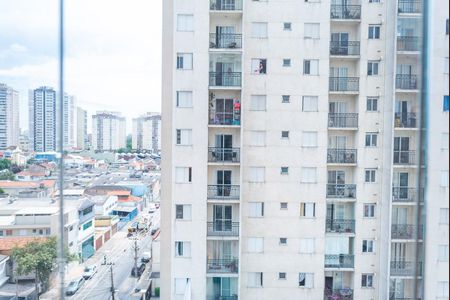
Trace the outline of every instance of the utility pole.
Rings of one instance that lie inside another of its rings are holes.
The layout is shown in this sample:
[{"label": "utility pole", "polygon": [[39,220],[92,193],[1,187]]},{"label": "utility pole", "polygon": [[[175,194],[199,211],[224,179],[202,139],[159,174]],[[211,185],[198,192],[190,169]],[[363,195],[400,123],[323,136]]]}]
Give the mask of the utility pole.
[{"label": "utility pole", "polygon": [[137,236],[134,240],[134,244],[133,248],[134,252],[134,266],[137,271],[137,264],[138,256],[138,252],[139,248],[137,244]]},{"label": "utility pole", "polygon": [[111,286],[111,294],[112,300],[115,300],[115,291],[113,275],[113,263],[110,263],[110,270]]}]

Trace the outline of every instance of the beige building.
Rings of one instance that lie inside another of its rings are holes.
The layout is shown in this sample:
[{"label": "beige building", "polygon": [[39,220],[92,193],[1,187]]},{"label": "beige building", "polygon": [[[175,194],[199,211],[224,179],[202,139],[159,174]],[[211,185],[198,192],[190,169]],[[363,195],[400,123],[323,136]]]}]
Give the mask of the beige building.
[{"label": "beige building", "polygon": [[93,150],[104,151],[109,151],[116,150],[126,147],[126,119],[118,112],[101,111],[97,111],[97,113],[92,116],[92,146]]},{"label": "beige building", "polygon": [[137,118],[133,118],[132,137],[132,145],[133,149],[140,150],[151,150],[157,154],[161,149],[161,115],[158,113],[150,112]]}]

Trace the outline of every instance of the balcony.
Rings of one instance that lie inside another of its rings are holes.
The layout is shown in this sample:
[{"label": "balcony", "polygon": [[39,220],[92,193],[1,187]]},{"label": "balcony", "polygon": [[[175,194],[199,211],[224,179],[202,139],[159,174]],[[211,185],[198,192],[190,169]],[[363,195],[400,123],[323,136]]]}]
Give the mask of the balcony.
[{"label": "balcony", "polygon": [[[416,203],[418,200],[419,195],[418,193],[418,189],[416,188],[409,187],[405,186],[401,187],[393,187],[392,190],[392,200],[393,202],[402,203]],[[422,195],[423,193],[423,188],[422,190]]]},{"label": "balcony", "polygon": [[358,126],[358,114],[356,113],[329,113],[328,116],[328,127],[331,128],[357,128]]},{"label": "balcony", "polygon": [[240,195],[240,186],[238,185],[232,185],[225,184],[221,185],[208,185],[207,190],[207,199],[226,200],[238,200]]},{"label": "balcony", "polygon": [[331,219],[327,218],[326,221],[326,232],[331,233],[355,233],[355,220],[353,219]]},{"label": "balcony", "polygon": [[325,254],[325,268],[353,268],[354,266],[354,255],[348,254],[339,254],[333,255]]},{"label": "balcony", "polygon": [[398,36],[397,39],[397,51],[419,51],[420,49],[419,37],[411,36]]},{"label": "balcony", "polygon": [[358,41],[331,41],[330,44],[330,55],[341,56],[359,56],[360,54],[360,42]]},{"label": "balcony", "polygon": [[239,234],[239,222],[233,222],[230,220],[223,220],[225,221],[220,221],[208,222],[207,225],[207,236],[221,236],[219,237],[228,236],[238,236]]},{"label": "balcony", "polygon": [[[210,273],[238,273],[238,259],[207,259],[207,272]],[[238,299],[236,298],[232,298],[234,296],[229,296],[230,298],[218,298],[219,299]]]},{"label": "balcony", "polygon": [[239,163],[240,161],[240,148],[227,148],[213,147],[209,147],[208,150],[208,162]]},{"label": "balcony", "polygon": [[237,11],[242,10],[242,0],[210,0],[210,10],[215,11]]},{"label": "balcony", "polygon": [[349,288],[343,288],[341,289],[325,289],[324,298],[324,300],[353,300],[353,290]]},{"label": "balcony", "polygon": [[358,92],[359,90],[359,77],[329,77],[329,91],[332,92]]},{"label": "balcony", "polygon": [[241,85],[241,72],[210,72],[209,75],[209,86],[222,87],[240,87]]},{"label": "balcony", "polygon": [[356,184],[327,184],[327,198],[348,198],[355,199],[356,197]]},{"label": "balcony", "polygon": [[357,160],[357,150],[355,149],[328,149],[327,152],[327,163],[340,164],[356,164]]},{"label": "balcony", "polygon": [[413,74],[397,74],[396,77],[396,89],[409,90],[417,90],[418,88],[418,76]]},{"label": "balcony", "polygon": [[396,128],[417,128],[417,116],[415,112],[405,112],[407,113],[400,112],[396,112],[395,115],[395,122],[394,124]]},{"label": "balcony", "polygon": [[394,165],[414,165],[416,161],[416,153],[415,151],[407,150],[394,150],[394,160],[393,158]]},{"label": "balcony", "polygon": [[226,296],[216,295],[214,296],[207,296],[206,299],[209,300],[238,300],[238,296],[236,295],[230,296]]},{"label": "balcony", "polygon": [[415,276],[416,273],[417,275],[418,276],[422,276],[422,264],[421,262],[401,261],[391,261],[390,264],[390,275],[393,276]]},{"label": "balcony", "polygon": [[422,1],[410,0],[398,0],[398,13],[421,13],[422,9]]},{"label": "balcony", "polygon": [[330,13],[330,17],[331,19],[344,20],[357,20],[361,19],[361,5],[331,5]]},{"label": "balcony", "polygon": [[394,239],[405,239],[409,240],[419,238],[417,239],[422,239],[423,237],[423,226],[421,225],[397,224],[393,224],[391,228],[391,238]]},{"label": "balcony", "polygon": [[411,298],[395,297],[389,297],[389,300],[421,300],[421,298]]},{"label": "balcony", "polygon": [[242,48],[242,35],[240,34],[220,34],[210,33],[209,46],[212,49],[238,49]]},{"label": "balcony", "polygon": [[210,114],[209,124],[212,125],[217,125],[236,126],[240,126],[240,108],[239,110],[231,111],[225,111],[217,112],[217,111],[212,114]]}]

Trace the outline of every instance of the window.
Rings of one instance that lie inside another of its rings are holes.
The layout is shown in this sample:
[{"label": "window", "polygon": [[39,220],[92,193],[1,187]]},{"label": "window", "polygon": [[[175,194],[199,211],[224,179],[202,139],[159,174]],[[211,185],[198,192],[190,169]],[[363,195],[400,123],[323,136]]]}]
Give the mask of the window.
[{"label": "window", "polygon": [[279,244],[282,245],[287,245],[287,238],[280,238],[279,240]]},{"label": "window", "polygon": [[257,288],[263,287],[263,273],[261,272],[249,272],[248,275],[248,281],[247,283],[248,287],[252,287]]},{"label": "window", "polygon": [[445,262],[447,262],[449,258],[449,246],[447,245],[439,245],[438,248],[438,261]]},{"label": "window", "polygon": [[188,183],[192,182],[192,167],[176,167],[175,170],[175,182],[178,183]]},{"label": "window", "polygon": [[262,253],[263,251],[263,238],[261,237],[249,237],[247,243],[247,248],[248,252],[255,253]]},{"label": "window", "polygon": [[302,101],[302,111],[305,112],[317,112],[318,110],[318,96],[303,96]]},{"label": "window", "polygon": [[194,31],[194,23],[193,25],[194,20],[192,19],[194,19],[193,15],[182,14],[178,14],[177,17],[177,31]]},{"label": "window", "polygon": [[254,146],[265,146],[265,142],[266,132],[264,131],[251,131],[250,136],[251,145]]},{"label": "window", "polygon": [[[92,227],[92,221],[90,221],[84,224],[83,225],[83,230],[87,230],[88,228]],[[43,234],[43,232],[41,233],[40,231],[40,234]]]},{"label": "window", "polygon": [[300,217],[312,218],[315,217],[315,203],[300,203]]},{"label": "window", "polygon": [[251,70],[252,74],[266,74],[267,70],[266,71],[267,61],[266,59],[252,59],[251,64]]},{"label": "window", "polygon": [[283,175],[288,175],[289,172],[289,168],[287,167],[281,167],[280,173]]},{"label": "window", "polygon": [[367,218],[374,218],[375,214],[375,204],[364,204],[363,211],[364,217]]},{"label": "window", "polygon": [[374,183],[376,180],[376,169],[366,169],[365,172],[365,182],[368,183]]},{"label": "window", "polygon": [[374,251],[374,240],[363,240],[362,243],[362,252],[365,253],[373,253]]},{"label": "window", "polygon": [[249,217],[263,217],[264,215],[264,203],[262,202],[249,202]]},{"label": "window", "polygon": [[192,145],[192,130],[190,129],[176,129],[176,145]]},{"label": "window", "polygon": [[282,103],[289,103],[290,101],[290,95],[282,95]]},{"label": "window", "polygon": [[268,36],[267,31],[268,33],[268,24],[265,22],[253,22],[252,25],[252,37],[257,38],[267,38]]},{"label": "window", "polygon": [[369,25],[368,30],[368,38],[371,39],[380,39],[380,30],[381,26],[379,25]]},{"label": "window", "polygon": [[282,131],[281,134],[281,138],[283,138],[288,139],[289,137],[289,131]]},{"label": "window", "polygon": [[449,148],[449,133],[442,133],[441,142],[442,140],[441,145],[441,149],[444,150],[448,150]]},{"label": "window", "polygon": [[251,97],[250,110],[257,111],[265,111],[266,109],[266,95],[251,95]]},{"label": "window", "polygon": [[371,112],[375,112],[378,111],[378,98],[376,97],[367,97],[366,104],[366,110]]},{"label": "window", "polygon": [[373,286],[373,274],[362,274],[361,281],[361,287],[372,288]]},{"label": "window", "polygon": [[317,132],[304,131],[302,134],[302,147],[317,147]]},{"label": "window", "polygon": [[301,171],[301,182],[304,183],[315,183],[316,181],[316,168],[312,167],[303,167]]},{"label": "window", "polygon": [[188,278],[175,278],[174,282],[175,286],[175,291],[174,291],[176,295],[183,295],[185,292],[187,284],[189,280]]},{"label": "window", "polygon": [[367,75],[369,76],[378,75],[379,67],[379,61],[369,61],[368,64],[367,71]]},{"label": "window", "polygon": [[285,272],[282,272],[278,273],[278,279],[281,280],[285,280],[286,278],[286,273]]},{"label": "window", "polygon": [[283,30],[287,31],[291,31],[292,27],[290,22],[286,22],[284,23],[283,24]]},{"label": "window", "polygon": [[449,109],[449,96],[447,95],[445,95],[443,99],[443,111],[445,112],[447,111],[448,113]]},{"label": "window", "polygon": [[281,210],[285,210],[288,209],[288,203],[286,202],[281,202],[280,204],[280,208]]},{"label": "window", "polygon": [[304,75],[318,75],[319,73],[319,60],[304,60],[303,67],[303,71]]},{"label": "window", "polygon": [[365,140],[365,146],[368,147],[376,147],[377,145],[377,133],[366,133]]},{"label": "window", "polygon": [[261,183],[265,181],[265,168],[263,167],[250,167],[250,180],[248,181],[255,183]]},{"label": "window", "polygon": [[439,223],[442,224],[449,224],[449,209],[447,208],[440,208],[440,218]]},{"label": "window", "polygon": [[177,91],[176,100],[176,106],[181,108],[192,107],[192,92],[190,91]]},{"label": "window", "polygon": [[291,65],[291,59],[283,59],[283,67],[290,67]]},{"label": "window", "polygon": [[299,287],[312,288],[314,287],[314,273],[299,273]]},{"label": "window", "polygon": [[438,281],[437,286],[437,297],[446,298],[450,297],[449,296],[449,282],[447,281]]},{"label": "window", "polygon": [[382,1],[380,0],[369,0],[369,3],[379,3]]},{"label": "window", "polygon": [[190,257],[191,255],[191,246],[190,242],[184,242],[178,241],[176,242],[175,243],[175,256],[178,257]]},{"label": "window", "polygon": [[191,220],[191,213],[192,209],[191,205],[176,205],[176,219],[179,220]]},{"label": "window", "polygon": [[303,254],[311,254],[315,252],[315,240],[312,238],[303,238],[299,240],[300,248],[299,252]]},{"label": "window", "polygon": [[319,39],[320,37],[320,23],[305,23],[304,26],[304,38],[311,39]]},{"label": "window", "polygon": [[0,230],[0,236],[4,236],[4,234],[3,230]]},{"label": "window", "polygon": [[177,69],[190,70],[193,68],[193,63],[192,59],[193,55],[192,53],[178,53],[177,56]]},{"label": "window", "polygon": [[449,171],[447,170],[443,170],[445,171],[441,171],[441,187],[448,187],[449,173]]}]

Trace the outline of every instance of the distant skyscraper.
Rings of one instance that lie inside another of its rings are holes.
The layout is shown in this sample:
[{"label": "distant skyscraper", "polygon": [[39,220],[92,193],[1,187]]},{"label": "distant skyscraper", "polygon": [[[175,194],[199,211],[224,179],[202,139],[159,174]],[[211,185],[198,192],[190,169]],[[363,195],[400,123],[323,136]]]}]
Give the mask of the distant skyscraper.
[{"label": "distant skyscraper", "polygon": [[10,146],[18,146],[19,140],[20,129],[19,128],[19,101],[18,92],[13,89],[5,84],[0,83],[0,149],[4,149]]},{"label": "distant skyscraper", "polygon": [[161,114],[150,112],[146,114],[134,119],[133,120],[132,143],[133,149],[142,150],[152,150],[153,152],[157,152],[161,150]]},{"label": "distant skyscraper", "polygon": [[87,111],[81,108],[82,107],[77,107],[76,114],[76,148],[81,149],[86,149],[88,136],[87,135]]},{"label": "distant skyscraper", "polygon": [[97,111],[96,115],[92,115],[92,145],[94,150],[105,151],[117,150],[126,147],[126,119],[118,112],[101,111]]}]

